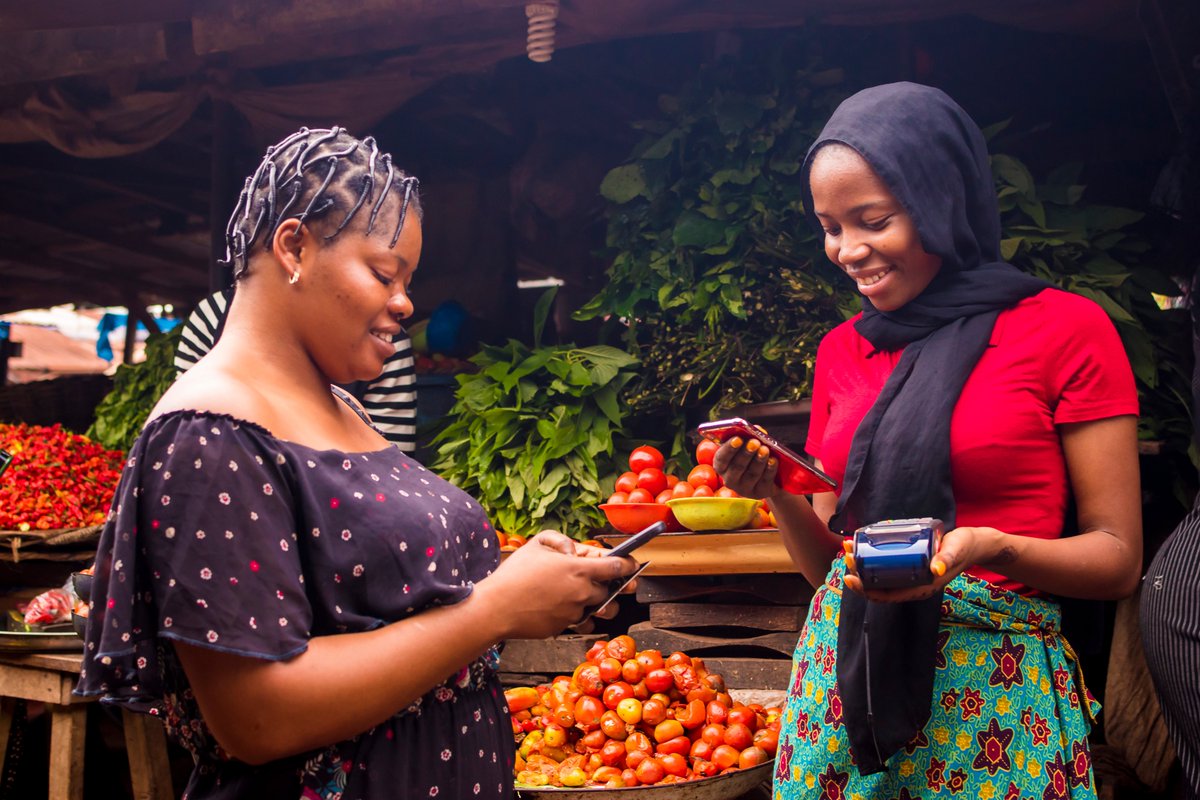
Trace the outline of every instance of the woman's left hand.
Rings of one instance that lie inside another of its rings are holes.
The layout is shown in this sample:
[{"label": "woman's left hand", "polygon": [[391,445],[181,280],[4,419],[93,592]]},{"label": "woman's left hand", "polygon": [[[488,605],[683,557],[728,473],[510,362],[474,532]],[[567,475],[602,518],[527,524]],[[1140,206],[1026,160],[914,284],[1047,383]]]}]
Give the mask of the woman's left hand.
[{"label": "woman's left hand", "polygon": [[851,551],[851,540],[845,540],[847,570],[844,581],[845,585],[852,590],[863,594],[872,601],[895,603],[926,599],[939,591],[959,574],[972,566],[988,559],[986,552],[988,539],[1000,532],[991,528],[959,527],[943,535],[939,551],[932,557],[930,568],[932,580],[929,584],[901,589],[879,589],[865,590]]}]

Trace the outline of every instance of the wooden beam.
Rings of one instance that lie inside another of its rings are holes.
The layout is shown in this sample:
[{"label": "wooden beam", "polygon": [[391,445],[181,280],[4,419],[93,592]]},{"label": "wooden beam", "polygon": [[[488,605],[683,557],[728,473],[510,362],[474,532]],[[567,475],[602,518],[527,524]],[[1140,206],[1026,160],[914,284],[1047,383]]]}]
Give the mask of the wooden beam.
[{"label": "wooden beam", "polygon": [[187,20],[198,5],[197,0],[119,0],[115,2],[103,2],[99,0],[50,0],[46,2],[12,2],[0,6],[0,30],[15,32],[119,26]]},{"label": "wooden beam", "polygon": [[125,28],[95,28],[84,30],[59,30],[0,33],[0,51],[5,55],[0,61],[0,84],[22,84],[49,80],[61,77],[157,64],[168,60],[167,38],[160,24],[144,24]]}]

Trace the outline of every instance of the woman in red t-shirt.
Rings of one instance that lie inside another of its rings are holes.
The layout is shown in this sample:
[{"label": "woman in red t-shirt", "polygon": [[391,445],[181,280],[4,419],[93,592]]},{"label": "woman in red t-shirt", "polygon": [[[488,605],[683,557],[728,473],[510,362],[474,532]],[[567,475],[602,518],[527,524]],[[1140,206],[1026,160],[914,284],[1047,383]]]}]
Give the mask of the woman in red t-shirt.
[{"label": "woman in red t-shirt", "polygon": [[[839,491],[806,499],[774,486],[775,459],[761,442],[733,439],[719,450],[713,464],[732,488],[748,496],[767,497],[795,564],[818,589],[799,643],[776,767],[776,798],[847,795],[877,798],[950,796],[1095,797],[1086,733],[1097,706],[1084,687],[1072,652],[1060,633],[1058,607],[1046,595],[1107,599],[1129,595],[1140,577],[1141,529],[1136,434],[1137,399],[1131,371],[1112,324],[1097,305],[1023,274],[1000,259],[997,203],[983,135],[963,110],[937,89],[902,82],[861,91],[840,105],[809,153],[803,169],[806,209],[821,229],[828,257],[853,279],[863,297],[863,313],[829,333],[818,352],[808,450],[839,483]],[[844,537],[868,523],[912,517],[941,518],[948,532],[931,564],[930,583],[913,588],[866,591],[843,547]],[[1076,526],[1079,534],[1063,539],[1064,526]],[[1064,519],[1073,498],[1076,519]]]}]

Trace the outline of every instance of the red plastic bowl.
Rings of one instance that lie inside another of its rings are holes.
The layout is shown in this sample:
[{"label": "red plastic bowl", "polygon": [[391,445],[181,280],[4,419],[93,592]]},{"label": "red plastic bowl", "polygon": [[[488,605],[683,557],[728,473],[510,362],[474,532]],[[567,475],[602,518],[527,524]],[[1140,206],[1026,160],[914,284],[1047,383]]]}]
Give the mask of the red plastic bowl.
[{"label": "red plastic bowl", "polygon": [[670,508],[666,504],[652,503],[607,503],[599,506],[614,529],[622,533],[633,534],[654,523],[660,521],[665,523],[667,531],[682,531],[686,529],[679,524]]}]

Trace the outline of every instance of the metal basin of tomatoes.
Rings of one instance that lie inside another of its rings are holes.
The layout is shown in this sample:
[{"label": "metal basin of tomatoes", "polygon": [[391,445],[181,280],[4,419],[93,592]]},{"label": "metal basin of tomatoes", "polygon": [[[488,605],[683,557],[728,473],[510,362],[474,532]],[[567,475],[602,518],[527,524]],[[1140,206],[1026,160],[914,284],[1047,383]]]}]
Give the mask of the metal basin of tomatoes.
[{"label": "metal basin of tomatoes", "polygon": [[634,787],[618,788],[591,787],[569,788],[546,787],[528,788],[516,787],[516,796],[522,800],[593,800],[599,796],[607,800],[648,800],[652,798],[685,798],[689,800],[734,800],[751,791],[760,784],[770,781],[773,762],[767,762],[756,766],[711,777],[675,783],[646,785]]}]

